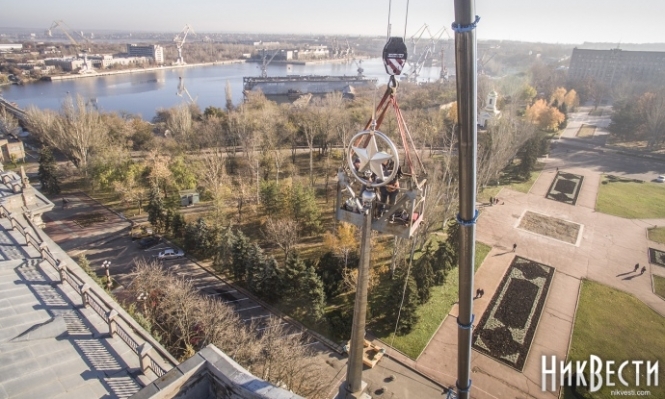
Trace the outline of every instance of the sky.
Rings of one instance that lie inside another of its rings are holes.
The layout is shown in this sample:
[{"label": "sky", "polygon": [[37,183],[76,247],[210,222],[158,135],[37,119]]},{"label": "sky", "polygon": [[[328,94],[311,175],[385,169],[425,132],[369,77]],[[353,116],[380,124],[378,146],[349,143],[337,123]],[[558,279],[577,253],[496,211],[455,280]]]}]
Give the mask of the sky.
[{"label": "sky", "polygon": [[[197,32],[216,32],[326,34],[379,36],[386,35],[389,0],[110,0],[105,1],[95,0],[1,0],[0,5],[0,27],[19,27],[32,28],[41,33],[55,20],[63,20],[73,29],[91,32],[98,30],[154,31],[178,33],[187,23]],[[665,0],[634,0],[630,1],[608,0],[476,0],[476,12],[481,18],[477,32],[479,40],[509,40],[556,43],[608,42],[613,43],[638,43],[665,42],[665,24],[661,21],[665,12]],[[454,4],[452,0],[392,0],[392,33],[401,37],[404,33],[407,1],[409,2],[407,29],[407,38],[426,23],[434,33],[444,26],[449,29],[454,19]]]}]

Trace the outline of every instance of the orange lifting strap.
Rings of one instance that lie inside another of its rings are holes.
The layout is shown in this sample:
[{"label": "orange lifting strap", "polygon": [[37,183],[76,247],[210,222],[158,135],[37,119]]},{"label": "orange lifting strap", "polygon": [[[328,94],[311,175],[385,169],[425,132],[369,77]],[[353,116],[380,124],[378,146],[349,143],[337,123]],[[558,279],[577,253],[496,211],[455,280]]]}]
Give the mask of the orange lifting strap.
[{"label": "orange lifting strap", "polygon": [[[396,96],[396,90],[398,85],[394,75],[391,75],[388,84],[387,88],[381,100],[377,106],[374,115],[379,115],[373,128],[378,130],[384,119],[387,110],[391,104],[396,116],[396,118],[402,143],[405,153],[405,161],[408,168],[407,174],[412,176],[416,175],[411,154],[410,148],[412,148],[419,167],[422,173],[426,175],[426,171],[422,162],[415,149],[414,143],[398,104]],[[374,123],[374,118],[370,118],[366,125],[364,130],[368,130]],[[363,143],[364,147],[368,143]]]}]

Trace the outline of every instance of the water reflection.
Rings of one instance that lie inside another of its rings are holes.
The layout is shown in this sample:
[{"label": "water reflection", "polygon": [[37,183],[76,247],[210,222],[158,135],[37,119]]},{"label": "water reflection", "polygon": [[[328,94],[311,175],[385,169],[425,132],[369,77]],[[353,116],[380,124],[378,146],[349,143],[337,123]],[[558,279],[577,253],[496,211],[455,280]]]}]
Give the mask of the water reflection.
[{"label": "water reflection", "polygon": [[[142,73],[99,77],[53,82],[41,82],[20,86],[2,86],[3,95],[7,100],[15,102],[22,108],[32,105],[42,108],[59,109],[62,101],[69,94],[79,94],[88,99],[94,98],[97,107],[104,111],[115,111],[141,115],[148,120],[153,118],[157,109],[171,107],[183,103],[184,99],[176,94],[181,76],[185,82],[187,91],[202,109],[211,106],[223,108],[226,102],[225,89],[227,80],[231,87],[234,105],[242,102],[242,76],[260,76],[260,68],[254,63],[223,65],[161,70]],[[312,65],[278,64],[268,66],[268,76],[299,75],[339,75],[356,76],[358,67],[354,62]],[[362,65],[366,76],[378,78],[379,84],[385,84],[388,79],[381,60],[377,58],[364,61]],[[436,80],[439,75],[440,67],[424,67],[420,74],[421,80]]]}]

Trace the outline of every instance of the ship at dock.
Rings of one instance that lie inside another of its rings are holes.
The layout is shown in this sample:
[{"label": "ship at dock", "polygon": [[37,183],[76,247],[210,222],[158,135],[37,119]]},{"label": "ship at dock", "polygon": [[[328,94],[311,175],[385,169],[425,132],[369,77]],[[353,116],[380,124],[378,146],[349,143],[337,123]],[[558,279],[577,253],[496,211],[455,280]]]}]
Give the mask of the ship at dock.
[{"label": "ship at dock", "polygon": [[311,95],[318,96],[333,92],[341,92],[346,98],[354,98],[356,89],[375,86],[378,79],[364,76],[361,60],[353,60],[358,67],[356,75],[344,75],[340,76],[328,75],[303,75],[267,76],[267,66],[280,51],[278,49],[269,59],[264,51],[261,68],[261,76],[243,77],[243,92],[260,91],[266,96],[287,98],[292,101],[297,99],[304,95]]},{"label": "ship at dock", "polygon": [[364,76],[357,76],[305,75],[286,75],[288,76],[268,77],[243,77],[243,87],[245,92],[254,91],[259,91],[268,96],[283,96],[296,97],[303,94],[307,94],[320,95],[333,92],[341,92],[346,96],[352,97],[356,88],[367,87],[372,87],[377,83],[377,79]]}]

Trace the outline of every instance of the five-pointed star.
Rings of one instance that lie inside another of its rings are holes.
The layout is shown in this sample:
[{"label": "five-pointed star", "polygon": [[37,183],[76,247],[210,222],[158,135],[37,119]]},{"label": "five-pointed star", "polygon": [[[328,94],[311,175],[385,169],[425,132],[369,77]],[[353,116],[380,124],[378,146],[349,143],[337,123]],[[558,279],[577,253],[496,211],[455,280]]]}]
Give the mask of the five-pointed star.
[{"label": "five-pointed star", "polygon": [[393,158],[392,155],[383,152],[379,152],[378,149],[375,135],[371,135],[369,142],[365,148],[352,147],[360,161],[358,172],[362,172],[368,164],[371,171],[381,180],[385,180],[384,171],[382,165],[385,161]]}]

